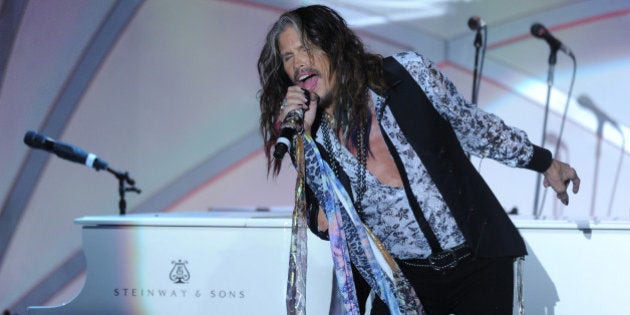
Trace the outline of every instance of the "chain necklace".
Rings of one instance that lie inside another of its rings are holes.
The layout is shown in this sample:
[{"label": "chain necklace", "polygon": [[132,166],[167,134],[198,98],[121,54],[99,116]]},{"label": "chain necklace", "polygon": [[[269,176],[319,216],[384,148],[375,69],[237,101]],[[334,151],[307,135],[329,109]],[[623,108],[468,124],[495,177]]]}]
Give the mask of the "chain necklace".
[{"label": "chain necklace", "polygon": [[[356,197],[354,203],[355,208],[360,214],[363,208],[361,203],[367,189],[366,184],[367,145],[364,142],[364,135],[365,131],[364,124],[360,121],[359,129],[357,154],[356,173],[358,176],[358,182],[356,190]],[[324,145],[330,156],[330,165],[336,177],[340,179],[340,172],[339,170],[340,164],[335,157],[339,152],[333,148],[331,136],[335,134],[332,130],[331,125],[333,125],[333,119],[329,114],[324,113],[325,122],[322,125],[324,136]]]}]

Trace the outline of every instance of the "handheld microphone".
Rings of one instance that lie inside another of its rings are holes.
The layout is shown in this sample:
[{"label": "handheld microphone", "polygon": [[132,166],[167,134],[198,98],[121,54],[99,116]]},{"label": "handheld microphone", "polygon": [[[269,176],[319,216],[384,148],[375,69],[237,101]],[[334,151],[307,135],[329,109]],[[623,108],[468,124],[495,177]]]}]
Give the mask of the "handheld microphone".
[{"label": "handheld microphone", "polygon": [[566,46],[559,40],[552,35],[551,34],[548,29],[546,29],[543,25],[539,23],[534,23],[531,27],[530,31],[533,36],[539,38],[544,39],[550,46],[552,50],[556,50],[560,49],[561,50],[572,58],[575,58],[571,50]]},{"label": "handheld microphone", "polygon": [[[291,141],[296,134],[302,129],[304,114],[304,109],[297,109],[288,113],[284,119],[282,124],[281,133],[280,137],[276,141],[273,155],[275,159],[280,160],[282,159],[288,150],[291,144]],[[306,99],[306,105],[310,104],[310,98],[311,96],[309,90],[303,89]]]},{"label": "handheld microphone", "polygon": [[72,145],[54,140],[34,131],[28,131],[25,135],[23,140],[25,144],[34,149],[41,149],[55,154],[61,158],[88,166],[97,170],[105,169],[108,167],[108,163],[100,159],[94,154],[85,152],[84,150]]},{"label": "handheld microphone", "polygon": [[471,30],[475,31],[486,27],[487,25],[483,19],[482,19],[478,16],[472,16],[468,21],[468,25]]}]

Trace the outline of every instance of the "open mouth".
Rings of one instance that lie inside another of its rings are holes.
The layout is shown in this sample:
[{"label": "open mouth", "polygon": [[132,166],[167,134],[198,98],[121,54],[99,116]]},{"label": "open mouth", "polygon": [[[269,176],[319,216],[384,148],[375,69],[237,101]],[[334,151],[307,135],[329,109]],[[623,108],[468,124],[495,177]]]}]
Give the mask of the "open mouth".
[{"label": "open mouth", "polygon": [[295,76],[297,77],[297,84],[302,88],[308,90],[312,92],[316,88],[318,80],[318,72],[316,71],[303,71],[299,76]]}]

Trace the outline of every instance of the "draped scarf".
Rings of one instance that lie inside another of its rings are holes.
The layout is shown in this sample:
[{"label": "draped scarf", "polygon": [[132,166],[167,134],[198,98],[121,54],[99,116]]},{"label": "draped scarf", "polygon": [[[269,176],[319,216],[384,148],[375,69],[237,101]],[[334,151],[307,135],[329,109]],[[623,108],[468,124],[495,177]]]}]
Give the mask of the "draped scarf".
[{"label": "draped scarf", "polygon": [[[360,314],[353,278],[351,262],[370,286],[388,306],[391,314],[422,314],[422,306],[412,287],[402,273],[393,258],[378,239],[362,222],[354,206],[350,196],[329,165],[322,157],[314,140],[305,133],[294,138],[293,144],[297,174],[295,193],[295,205],[293,210],[289,268],[287,286],[286,306],[288,314],[306,314],[307,231],[305,186],[307,182],[325,212],[328,222],[328,231],[334,268],[337,280],[337,286],[346,314]],[[308,171],[306,167],[307,160],[308,156]]]}]

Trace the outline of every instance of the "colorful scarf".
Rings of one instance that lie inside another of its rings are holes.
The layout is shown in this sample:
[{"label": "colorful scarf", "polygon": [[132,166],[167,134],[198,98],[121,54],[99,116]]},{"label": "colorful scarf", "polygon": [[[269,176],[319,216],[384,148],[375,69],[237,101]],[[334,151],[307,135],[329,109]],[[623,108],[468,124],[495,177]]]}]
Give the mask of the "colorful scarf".
[{"label": "colorful scarf", "polygon": [[[307,181],[324,210],[328,221],[328,232],[338,288],[346,314],[360,314],[352,272],[351,264],[352,262],[371,287],[388,306],[391,314],[422,314],[422,306],[412,287],[402,273],[393,258],[380,242],[362,222],[355,209],[351,198],[326,161],[322,159],[314,140],[309,135],[303,135],[294,138],[295,158],[297,176],[290,251],[289,273],[286,302],[288,314],[306,314],[305,291],[306,291],[307,247],[305,186]],[[314,157],[314,161],[309,161],[311,166],[306,173],[305,156]]]}]

